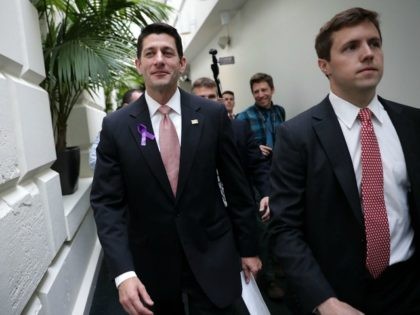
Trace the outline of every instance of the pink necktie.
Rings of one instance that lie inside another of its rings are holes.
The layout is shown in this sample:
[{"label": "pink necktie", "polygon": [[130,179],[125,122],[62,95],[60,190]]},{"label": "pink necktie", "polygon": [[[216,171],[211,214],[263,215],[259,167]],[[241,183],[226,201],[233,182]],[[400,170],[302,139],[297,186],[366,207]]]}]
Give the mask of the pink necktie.
[{"label": "pink necktie", "polygon": [[169,113],[171,108],[166,105],[161,105],[158,111],[164,115],[160,123],[159,130],[159,143],[161,156],[172,190],[174,195],[176,195],[177,186],[178,180],[179,169],[180,155],[180,145],[175,127],[173,123],[169,117]]},{"label": "pink necktie", "polygon": [[366,261],[366,265],[373,278],[378,278],[389,264],[390,252],[390,236],[388,220],[384,198],[384,186],[383,171],[380,150],[371,120],[371,111],[367,108],[361,109],[358,116],[361,122],[361,130],[360,134],[361,144],[361,155],[362,173],[361,186],[362,204],[364,213],[365,229],[367,245]]}]

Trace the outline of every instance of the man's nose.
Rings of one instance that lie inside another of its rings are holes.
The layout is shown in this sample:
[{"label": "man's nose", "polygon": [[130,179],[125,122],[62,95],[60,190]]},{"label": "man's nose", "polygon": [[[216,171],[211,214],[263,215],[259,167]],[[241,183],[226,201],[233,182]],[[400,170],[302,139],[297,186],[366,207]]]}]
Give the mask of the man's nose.
[{"label": "man's nose", "polygon": [[155,63],[162,63],[163,59],[163,55],[161,51],[158,51],[155,56]]},{"label": "man's nose", "polygon": [[362,58],[364,59],[368,58],[369,59],[373,58],[374,54],[372,47],[368,44],[370,43],[364,43],[362,46]]}]

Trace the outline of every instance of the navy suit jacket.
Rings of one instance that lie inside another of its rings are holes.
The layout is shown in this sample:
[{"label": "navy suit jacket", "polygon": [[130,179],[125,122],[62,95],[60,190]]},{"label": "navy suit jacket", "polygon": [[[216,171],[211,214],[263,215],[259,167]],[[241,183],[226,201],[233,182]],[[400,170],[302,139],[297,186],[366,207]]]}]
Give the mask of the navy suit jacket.
[{"label": "navy suit jacket", "polygon": [[270,192],[269,174],[270,168],[270,162],[262,154],[259,148],[258,142],[256,140],[247,121],[237,120],[232,120],[232,126],[235,139],[240,155],[241,163],[251,187],[254,186],[258,191],[261,197],[269,196]]},{"label": "navy suit jacket", "polygon": [[[344,137],[334,111],[327,97],[318,105],[282,124],[278,129],[271,174],[272,190],[270,205],[273,215],[270,227],[275,239],[274,251],[279,260],[292,286],[296,291],[300,304],[305,314],[310,313],[318,305],[329,297],[335,296],[353,306],[363,310],[363,300],[367,286],[368,275],[365,266],[365,257],[366,245],[362,210],[352,162]],[[411,221],[416,234],[415,241],[418,249],[420,245],[418,238],[420,218],[420,147],[418,143],[420,134],[420,110],[392,102],[379,98],[390,118],[396,130],[403,149],[411,190],[409,194]]]},{"label": "navy suit jacket", "polygon": [[[99,237],[112,278],[130,270],[135,271],[155,302],[164,303],[180,293],[184,255],[197,281],[211,301],[219,307],[226,307],[241,295],[240,273],[240,257],[257,256],[255,208],[245,176],[239,162],[239,156],[234,141],[232,129],[225,108],[203,98],[191,95],[181,90],[181,104],[182,126],[180,168],[176,197],[172,193],[156,141],[148,139],[142,146],[138,127],[142,123],[149,132],[153,132],[150,116],[144,95],[132,104],[105,117],[97,150],[97,159],[91,195],[91,203],[93,208]],[[225,192],[229,207],[224,206],[218,184],[216,168],[226,186]]]}]

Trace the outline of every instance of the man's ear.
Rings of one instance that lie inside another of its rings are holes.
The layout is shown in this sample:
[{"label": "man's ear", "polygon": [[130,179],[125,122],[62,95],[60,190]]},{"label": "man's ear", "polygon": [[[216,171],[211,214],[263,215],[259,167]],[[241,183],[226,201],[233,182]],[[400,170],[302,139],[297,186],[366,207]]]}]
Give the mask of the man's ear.
[{"label": "man's ear", "polygon": [[187,62],[185,56],[182,56],[180,59],[180,66],[181,64],[180,73],[182,74],[184,73],[187,65]]},{"label": "man's ear", "polygon": [[330,74],[329,62],[327,60],[319,58],[318,61],[318,65],[320,69],[327,77],[328,78]]},{"label": "man's ear", "polygon": [[140,58],[136,58],[135,63],[135,64],[137,71],[141,76],[142,74],[142,73],[140,69],[141,63]]}]

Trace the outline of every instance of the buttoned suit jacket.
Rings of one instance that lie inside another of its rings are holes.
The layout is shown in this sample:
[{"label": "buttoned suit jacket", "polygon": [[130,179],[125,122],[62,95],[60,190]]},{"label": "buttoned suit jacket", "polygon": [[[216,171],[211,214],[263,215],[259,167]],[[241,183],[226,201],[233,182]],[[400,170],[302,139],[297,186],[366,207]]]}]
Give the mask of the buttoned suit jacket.
[{"label": "buttoned suit jacket", "polygon": [[[172,193],[156,141],[147,139],[143,146],[138,126],[142,125],[153,134],[149,111],[144,95],[128,106],[107,116],[104,120],[97,152],[97,159],[91,195],[91,202],[97,224],[98,234],[111,275],[113,277],[134,269],[155,302],[166,303],[179,293],[184,259],[188,262],[194,276],[205,293],[214,304],[220,307],[228,306],[241,294],[240,273],[240,257],[256,256],[255,209],[234,142],[230,121],[223,106],[189,94],[181,90],[181,106],[182,128],[179,178],[176,196]],[[224,206],[217,180],[216,169],[226,186],[225,191],[229,207]]]},{"label": "buttoned suit jacket", "polygon": [[[313,309],[329,297],[335,296],[347,303],[362,310],[368,276],[365,266],[366,244],[362,209],[352,162],[345,139],[334,111],[327,96],[321,103],[278,127],[271,174],[272,192],[270,207],[273,213],[273,217],[270,229],[274,236],[275,244],[274,250],[292,286],[296,291],[298,299],[304,313],[311,313]],[[419,246],[418,237],[420,210],[420,148],[418,141],[420,134],[420,110],[379,98],[390,118],[397,132],[403,151],[411,188],[409,195],[411,221],[415,231],[415,243]]]}]

